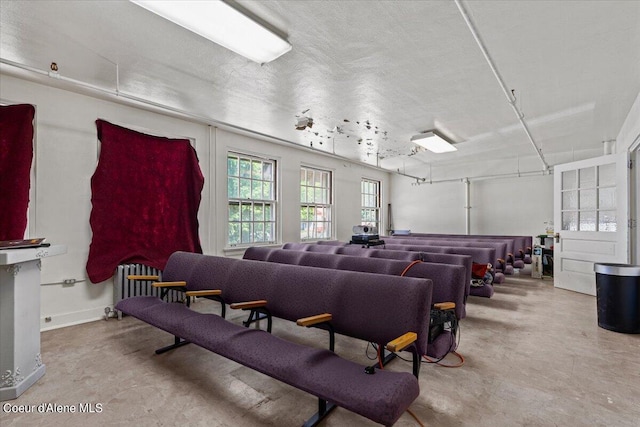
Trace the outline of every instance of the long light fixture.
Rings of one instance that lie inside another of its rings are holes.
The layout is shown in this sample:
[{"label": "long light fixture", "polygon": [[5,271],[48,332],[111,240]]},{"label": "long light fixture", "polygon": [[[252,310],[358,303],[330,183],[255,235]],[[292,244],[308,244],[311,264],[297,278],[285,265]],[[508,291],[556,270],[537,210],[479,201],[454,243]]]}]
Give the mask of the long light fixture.
[{"label": "long light fixture", "polygon": [[273,32],[222,1],[218,0],[200,1],[174,1],[130,0],[132,2],[160,16],[208,39],[251,60],[261,64],[271,62],[292,49],[290,43]]},{"label": "long light fixture", "polygon": [[412,142],[425,148],[435,153],[441,153],[448,152],[457,151],[457,148],[451,144],[451,142],[447,140],[436,131],[432,130],[416,135],[414,135],[411,139]]}]

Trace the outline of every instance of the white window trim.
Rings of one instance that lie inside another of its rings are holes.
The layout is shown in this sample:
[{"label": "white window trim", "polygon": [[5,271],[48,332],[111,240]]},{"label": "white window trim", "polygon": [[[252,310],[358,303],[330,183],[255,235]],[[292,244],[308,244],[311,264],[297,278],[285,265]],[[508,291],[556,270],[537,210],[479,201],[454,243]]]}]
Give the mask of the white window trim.
[{"label": "white window trim", "polygon": [[[378,229],[378,233],[382,234],[383,230],[382,228],[384,223],[383,220],[383,199],[382,184],[383,184],[382,180],[363,176],[360,181],[360,191],[361,199],[362,201],[362,182],[367,181],[374,182],[378,184],[378,200],[379,206],[377,207],[378,211],[378,218],[379,220],[377,225]],[[361,201],[360,212],[360,214],[362,209],[370,209],[368,207],[363,206]],[[361,224],[362,222],[362,216],[361,219]]]},{"label": "white window trim", "polygon": [[[315,205],[328,206],[330,210],[330,236],[326,238],[310,238],[304,239],[300,238],[300,241],[307,242],[320,240],[324,241],[335,240],[336,230],[336,220],[335,215],[336,211],[335,200],[335,169],[303,163],[301,163],[298,172],[298,176],[302,168],[324,172],[328,172],[330,176],[330,187],[329,191],[330,203],[325,205],[313,203],[306,203],[306,205]],[[303,205],[298,196],[298,212]],[[298,228],[303,223],[302,219],[300,216]],[[300,190],[301,184],[299,180],[298,187]]]},{"label": "white window trim", "polygon": [[[280,246],[281,238],[281,215],[279,203],[280,185],[280,159],[256,153],[250,153],[245,150],[239,149],[228,148],[225,157],[225,186],[225,226],[224,224],[225,231],[223,252],[232,256],[242,254],[248,247],[255,246],[276,247]],[[229,241],[229,226],[230,222],[229,217],[229,205],[231,201],[237,201],[241,204],[244,199],[230,199],[228,195],[228,159],[230,155],[264,161],[272,162],[274,166],[274,174],[272,184],[275,199],[271,200],[246,199],[252,202],[268,202],[274,204],[274,240],[267,242],[256,242],[232,244]]]}]

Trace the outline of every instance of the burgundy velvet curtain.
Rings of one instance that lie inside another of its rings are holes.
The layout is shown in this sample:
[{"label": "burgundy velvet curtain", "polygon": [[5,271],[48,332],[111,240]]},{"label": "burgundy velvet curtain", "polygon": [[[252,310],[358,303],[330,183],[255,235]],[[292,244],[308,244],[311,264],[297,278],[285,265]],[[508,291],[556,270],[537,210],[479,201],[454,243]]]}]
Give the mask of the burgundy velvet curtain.
[{"label": "burgundy velvet curtain", "polygon": [[197,215],[204,181],[195,151],[187,139],[171,139],[148,135],[130,130],[99,119],[96,123],[101,146],[99,161],[91,181],[92,195],[92,207],[90,222],[93,233],[87,264],[87,274],[94,284],[111,278],[118,264],[127,263],[141,263],[163,270],[170,253],[177,251],[202,252],[199,239]]},{"label": "burgundy velvet curtain", "polygon": [[30,174],[33,152],[33,136],[34,132],[33,123],[35,109],[33,105],[22,104],[20,105],[0,106],[0,240],[10,240],[23,239],[27,224],[27,211],[29,202]]}]

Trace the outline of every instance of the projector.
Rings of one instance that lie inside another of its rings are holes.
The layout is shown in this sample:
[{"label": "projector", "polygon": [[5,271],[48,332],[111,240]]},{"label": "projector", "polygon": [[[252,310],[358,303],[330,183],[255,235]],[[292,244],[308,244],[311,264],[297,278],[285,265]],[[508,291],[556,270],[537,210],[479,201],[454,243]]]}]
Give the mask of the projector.
[{"label": "projector", "polygon": [[363,235],[368,235],[377,234],[377,228],[372,226],[362,225],[355,225],[357,226],[353,226],[352,231],[354,234]]},{"label": "projector", "polygon": [[381,242],[380,241],[377,228],[372,226],[362,225],[357,225],[352,228],[353,235],[352,236],[351,243],[356,244],[368,244]]}]

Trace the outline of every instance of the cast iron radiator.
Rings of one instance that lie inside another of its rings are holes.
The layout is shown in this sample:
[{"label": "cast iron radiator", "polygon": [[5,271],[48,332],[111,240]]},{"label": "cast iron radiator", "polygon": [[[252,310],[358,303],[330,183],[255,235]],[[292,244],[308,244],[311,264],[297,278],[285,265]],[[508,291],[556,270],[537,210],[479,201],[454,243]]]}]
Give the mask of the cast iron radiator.
[{"label": "cast iron radiator", "polygon": [[[163,290],[152,286],[153,282],[162,280],[162,271],[142,264],[123,264],[117,266],[113,281],[114,305],[121,300],[136,296],[156,296],[160,297]],[[169,302],[181,301],[185,297],[183,293],[176,290],[169,290],[164,299]],[[128,279],[128,275],[154,275],[159,276],[159,280],[132,280]],[[122,318],[122,313],[110,307],[105,307],[105,320],[112,317]]]}]

